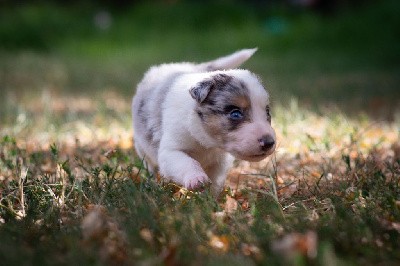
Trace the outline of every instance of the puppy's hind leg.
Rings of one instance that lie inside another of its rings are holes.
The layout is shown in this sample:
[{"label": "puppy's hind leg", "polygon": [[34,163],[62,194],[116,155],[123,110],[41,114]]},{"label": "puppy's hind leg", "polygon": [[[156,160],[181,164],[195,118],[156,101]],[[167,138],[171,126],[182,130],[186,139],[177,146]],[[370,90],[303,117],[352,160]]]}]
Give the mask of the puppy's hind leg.
[{"label": "puppy's hind leg", "polygon": [[140,144],[136,143],[135,142],[135,146],[136,152],[138,156],[142,162],[142,163],[144,167],[149,173],[150,175],[154,175],[155,173],[156,168],[154,165],[146,155],[143,149]]}]

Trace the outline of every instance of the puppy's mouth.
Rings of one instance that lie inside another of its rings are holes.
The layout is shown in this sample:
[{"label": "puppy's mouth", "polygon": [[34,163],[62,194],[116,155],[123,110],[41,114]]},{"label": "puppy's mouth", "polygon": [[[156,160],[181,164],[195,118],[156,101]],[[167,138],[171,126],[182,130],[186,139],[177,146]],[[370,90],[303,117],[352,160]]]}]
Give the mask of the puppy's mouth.
[{"label": "puppy's mouth", "polygon": [[247,158],[244,158],[244,160],[253,162],[257,162],[262,160],[268,156],[268,154],[266,153],[262,153],[258,154],[247,156]]},{"label": "puppy's mouth", "polygon": [[271,154],[272,153],[266,152],[261,152],[263,153],[249,155],[237,154],[236,153],[236,157],[242,160],[253,162],[257,162],[262,160],[266,158],[267,156]]},{"label": "puppy's mouth", "polygon": [[254,158],[259,158],[267,156],[267,153],[261,153],[259,154],[252,155],[249,157]]}]

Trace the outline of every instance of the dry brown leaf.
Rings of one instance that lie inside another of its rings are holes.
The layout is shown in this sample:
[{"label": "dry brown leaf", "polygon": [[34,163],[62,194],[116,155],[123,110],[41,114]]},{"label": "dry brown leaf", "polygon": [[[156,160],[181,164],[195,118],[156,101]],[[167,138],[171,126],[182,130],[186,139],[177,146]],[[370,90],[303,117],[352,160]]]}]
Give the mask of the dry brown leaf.
[{"label": "dry brown leaf", "polygon": [[225,209],[224,207],[224,209],[226,213],[232,213],[236,211],[238,207],[238,202],[233,198],[228,195],[226,195]]},{"label": "dry brown leaf", "polygon": [[116,154],[117,150],[115,149],[110,149],[103,154],[105,157],[110,158],[114,155]]},{"label": "dry brown leaf", "polygon": [[47,161],[46,163],[41,165],[40,167],[43,172],[46,173],[52,173],[56,170],[53,170],[56,168],[54,163],[50,162],[52,161]]},{"label": "dry brown leaf", "polygon": [[392,222],[392,224],[391,224],[393,229],[394,229],[398,232],[400,233],[400,223],[396,222]]},{"label": "dry brown leaf", "polygon": [[176,200],[177,200],[187,197],[188,193],[188,190],[184,188],[180,188],[173,194],[173,198]]},{"label": "dry brown leaf", "polygon": [[227,215],[225,211],[219,211],[221,212],[216,212],[212,213],[212,216],[214,220],[220,223],[224,222],[227,217]]},{"label": "dry brown leaf", "polygon": [[214,249],[220,252],[225,253],[229,250],[229,241],[227,236],[221,235],[223,236],[218,236],[211,234],[209,238],[209,245]]},{"label": "dry brown leaf", "polygon": [[164,265],[169,266],[173,266],[178,265],[177,260],[176,262],[177,244],[177,239],[173,239],[166,247],[164,247],[160,255],[161,258],[164,263]]},{"label": "dry brown leaf", "polygon": [[246,256],[253,256],[257,261],[261,261],[263,257],[260,249],[256,246],[251,244],[243,243],[241,246],[241,252]]},{"label": "dry brown leaf", "polygon": [[107,264],[116,264],[120,265],[125,263],[127,259],[126,247],[127,245],[126,237],[119,227],[115,220],[110,217],[104,206],[96,205],[89,205],[87,214],[83,219],[81,225],[84,246],[88,248],[93,247],[99,247],[98,252],[103,262]]},{"label": "dry brown leaf", "polygon": [[140,234],[141,238],[147,242],[147,243],[152,244],[153,242],[153,236],[152,232],[148,229],[146,228],[144,228],[140,230]]},{"label": "dry brown leaf", "polygon": [[250,209],[250,204],[248,200],[244,200],[241,204],[242,211],[243,209],[245,211]]},{"label": "dry brown leaf", "polygon": [[105,237],[106,231],[106,218],[105,209],[103,206],[93,205],[89,205],[88,208],[89,211],[83,219],[81,225],[82,232],[83,238],[84,241],[88,241],[92,239],[96,239]]},{"label": "dry brown leaf", "polygon": [[284,183],[284,181],[282,177],[278,176],[276,179],[277,184],[279,185],[283,185]]},{"label": "dry brown leaf", "polygon": [[286,235],[281,239],[277,240],[272,243],[272,249],[276,252],[286,256],[292,259],[296,254],[300,254],[309,258],[315,258],[317,255],[317,235],[314,231],[309,231],[304,234],[297,233],[293,233]]},{"label": "dry brown leaf", "polygon": [[129,149],[133,148],[133,142],[131,137],[127,138],[122,138],[119,143],[119,147],[122,149]]}]

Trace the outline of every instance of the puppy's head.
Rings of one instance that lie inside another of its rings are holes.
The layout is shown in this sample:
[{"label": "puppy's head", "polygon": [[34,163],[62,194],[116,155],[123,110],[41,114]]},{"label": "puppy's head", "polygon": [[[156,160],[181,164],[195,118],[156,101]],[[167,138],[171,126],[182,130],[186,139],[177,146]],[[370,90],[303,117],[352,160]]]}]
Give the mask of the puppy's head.
[{"label": "puppy's head", "polygon": [[249,72],[244,70],[236,70],[215,74],[200,82],[194,87],[190,91],[191,96],[197,101],[196,112],[206,132],[216,140],[220,148],[221,148],[238,158],[249,161],[259,161],[272,154],[275,149],[276,138],[275,133],[271,125],[271,116],[269,110],[269,96],[257,78]]}]

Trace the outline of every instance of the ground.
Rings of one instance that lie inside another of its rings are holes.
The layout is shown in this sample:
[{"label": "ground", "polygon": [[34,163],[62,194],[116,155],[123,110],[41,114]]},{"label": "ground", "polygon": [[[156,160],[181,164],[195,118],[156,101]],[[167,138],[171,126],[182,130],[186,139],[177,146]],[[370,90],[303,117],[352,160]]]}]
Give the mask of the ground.
[{"label": "ground", "polygon": [[[2,95],[0,111],[0,261],[5,265],[36,264],[84,264],[249,265],[260,264],[287,265],[398,264],[400,260],[400,177],[399,49],[394,34],[395,26],[380,27],[374,23],[384,18],[399,26],[394,0],[378,6],[365,7],[333,18],[322,18],[307,14],[296,17],[279,13],[266,15],[274,19],[247,18],[254,10],[229,6],[232,15],[226,17],[214,9],[221,21],[213,20],[195,37],[192,31],[205,10],[200,8],[193,18],[183,11],[191,7],[168,6],[166,13],[154,13],[154,6],[139,6],[125,16],[115,17],[116,29],[106,33],[89,31],[89,35],[75,33],[56,40],[48,49],[45,35],[35,49],[3,47],[0,53],[0,75]],[[130,108],[134,87],[147,68],[153,64],[184,59],[190,61],[207,60],[257,43],[259,51],[245,66],[260,75],[272,97],[272,124],[277,133],[278,146],[273,155],[259,163],[237,161],[229,173],[224,192],[215,200],[206,189],[202,192],[188,191],[157,176],[150,176],[134,152]],[[58,14],[56,21],[62,26],[62,16],[71,16],[80,12],[61,9],[27,7],[18,9],[16,14],[24,21],[36,14],[36,23],[40,24],[40,14],[51,20],[50,14]],[[163,19],[182,16],[188,23],[178,29],[165,29]],[[161,29],[153,33],[141,31],[139,26],[149,14],[161,20],[145,22]],[[142,36],[141,42],[132,41],[131,47],[122,40],[131,24],[136,26],[130,33]],[[216,33],[225,36],[218,45],[209,41]],[[224,19],[236,25],[235,29],[225,29]],[[0,38],[7,36],[5,28],[0,27]],[[16,47],[19,39],[6,39]],[[277,20],[281,31],[288,28],[286,33],[276,32]],[[76,17],[85,26],[84,16]],[[377,38],[371,41],[370,32]]]}]

